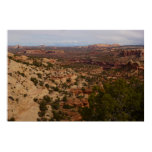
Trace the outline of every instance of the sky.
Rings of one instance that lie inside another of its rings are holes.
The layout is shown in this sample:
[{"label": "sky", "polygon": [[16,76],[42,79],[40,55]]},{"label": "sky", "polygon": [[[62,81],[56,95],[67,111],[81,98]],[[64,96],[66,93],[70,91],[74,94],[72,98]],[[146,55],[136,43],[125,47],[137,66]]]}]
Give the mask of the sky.
[{"label": "sky", "polygon": [[8,45],[14,45],[33,46],[41,45],[52,46],[82,46],[94,44],[114,44],[116,43],[122,45],[144,45],[144,30],[8,30]]}]

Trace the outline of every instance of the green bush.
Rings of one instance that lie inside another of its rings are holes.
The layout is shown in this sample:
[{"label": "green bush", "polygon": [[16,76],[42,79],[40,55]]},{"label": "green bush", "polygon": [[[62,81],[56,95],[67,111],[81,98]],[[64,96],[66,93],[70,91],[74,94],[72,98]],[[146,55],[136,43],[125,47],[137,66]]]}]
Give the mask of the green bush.
[{"label": "green bush", "polygon": [[60,111],[57,111],[53,110],[53,120],[56,119],[54,120],[59,121],[64,119],[64,113]]},{"label": "green bush", "polygon": [[62,87],[66,89],[68,86],[66,83],[63,83]]},{"label": "green bush", "polygon": [[47,64],[47,67],[53,67],[53,63],[52,65],[49,61]]},{"label": "green bush", "polygon": [[25,77],[25,74],[18,71],[17,73],[22,76]]},{"label": "green bush", "polygon": [[82,75],[80,77],[81,79],[85,79],[86,77]]},{"label": "green bush", "polygon": [[39,85],[42,86],[43,86],[44,82],[43,81],[39,81]]},{"label": "green bush", "polygon": [[43,102],[44,101],[47,103],[51,102],[51,98],[47,95],[46,94],[43,98]]},{"label": "green bush", "polygon": [[104,83],[104,91],[101,91],[100,87],[96,86],[93,90],[92,94],[90,95],[88,100],[89,102],[89,107],[81,108],[80,109],[80,114],[82,115],[82,119],[84,120],[91,121],[143,121],[144,119],[144,84],[138,80],[134,78],[127,81],[123,79],[120,79],[113,82]]},{"label": "green bush", "polygon": [[[46,105],[51,101],[51,98],[49,96],[45,95],[39,104],[39,106],[40,112],[38,113],[39,117],[43,117],[45,114],[46,110],[48,110]],[[34,98],[35,101],[38,101],[36,100],[38,99]]]},{"label": "green bush", "polygon": [[64,104],[63,107],[65,109],[70,109],[74,107],[67,104]]},{"label": "green bush", "polygon": [[28,94],[24,94],[24,97],[28,96],[26,95]]},{"label": "green bush", "polygon": [[43,117],[45,115],[45,111],[40,111],[42,112],[38,112],[39,117]]},{"label": "green bush", "polygon": [[12,118],[8,119],[8,121],[15,121],[15,118],[14,117],[10,117]]},{"label": "green bush", "polygon": [[42,78],[42,74],[41,73],[37,73],[38,77],[38,78]]},{"label": "green bush", "polygon": [[35,103],[36,102],[39,100],[36,98],[33,99]]},{"label": "green bush", "polygon": [[59,102],[53,102],[51,105],[53,109],[58,110],[59,108]]},{"label": "green bush", "polygon": [[50,86],[49,85],[49,84],[45,84],[45,86],[48,90]]},{"label": "green bush", "polygon": [[15,99],[11,96],[7,97],[12,100],[13,102],[14,100]]},{"label": "green bush", "polygon": [[71,83],[71,78],[68,78],[66,81],[69,83],[70,81]]},{"label": "green bush", "polygon": [[77,80],[75,83],[74,81],[74,85],[78,85],[78,84]]},{"label": "green bush", "polygon": [[65,102],[67,101],[67,97],[65,95],[63,98],[64,103]]},{"label": "green bush", "polygon": [[34,60],[33,63],[33,65],[38,67],[42,66],[42,63],[37,61],[38,60]]},{"label": "green bush", "polygon": [[39,106],[41,112],[45,112],[47,110],[46,103],[45,102],[41,102]]},{"label": "green bush", "polygon": [[85,97],[81,95],[78,95],[77,98],[80,99],[81,99]]},{"label": "green bush", "polygon": [[51,88],[55,91],[59,91],[59,88],[57,87],[53,87]]},{"label": "green bush", "polygon": [[33,82],[35,86],[38,84],[38,80],[35,78],[31,77],[31,81]]},{"label": "green bush", "polygon": [[8,75],[12,76],[12,73],[8,73]]}]

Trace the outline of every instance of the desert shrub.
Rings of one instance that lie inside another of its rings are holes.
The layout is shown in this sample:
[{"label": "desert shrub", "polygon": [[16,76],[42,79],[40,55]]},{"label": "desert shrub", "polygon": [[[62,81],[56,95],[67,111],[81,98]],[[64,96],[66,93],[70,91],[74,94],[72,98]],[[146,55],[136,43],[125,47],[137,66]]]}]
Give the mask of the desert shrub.
[{"label": "desert shrub", "polygon": [[36,102],[39,100],[36,98],[33,99],[35,103]]},{"label": "desert shrub", "polygon": [[51,105],[52,109],[58,110],[59,108],[59,102],[53,102]]},{"label": "desert shrub", "polygon": [[35,78],[31,77],[31,81],[33,82],[35,86],[38,84],[38,80]]},{"label": "desert shrub", "polygon": [[42,78],[42,74],[41,73],[37,73],[38,77],[38,78]]},{"label": "desert shrub", "polygon": [[102,75],[104,75],[108,73],[106,71],[102,71]]},{"label": "desert shrub", "polygon": [[43,81],[39,81],[39,85],[42,86],[43,86],[44,82]]},{"label": "desert shrub", "polygon": [[8,56],[9,59],[13,59],[13,57],[12,56]]},{"label": "desert shrub", "polygon": [[85,79],[86,77],[82,75],[80,77],[81,79]]},{"label": "desert shrub", "polygon": [[47,64],[47,67],[53,67],[53,63],[52,65],[49,61]]},{"label": "desert shrub", "polygon": [[25,77],[25,74],[18,71],[17,73],[22,76]]},{"label": "desert shrub", "polygon": [[28,66],[29,65],[31,65],[27,62],[21,62],[24,64]]},{"label": "desert shrub", "polygon": [[62,87],[66,89],[68,86],[65,82],[64,84],[63,82]]},{"label": "desert shrub", "polygon": [[12,118],[8,119],[8,121],[15,121],[15,118],[14,117],[10,117]]},{"label": "desert shrub", "polygon": [[12,76],[12,73],[8,73],[8,75]]},{"label": "desert shrub", "polygon": [[85,83],[83,83],[83,86],[87,86],[87,84]]},{"label": "desert shrub", "polygon": [[65,102],[67,101],[67,97],[65,95],[63,98],[64,103]]},{"label": "desert shrub", "polygon": [[39,117],[43,117],[45,115],[45,111],[42,111],[38,112]]},{"label": "desert shrub", "polygon": [[57,87],[53,87],[51,88],[55,91],[59,91],[59,88]]},{"label": "desert shrub", "polygon": [[64,119],[64,113],[60,111],[57,111],[53,110],[53,120],[59,121],[63,119]]},{"label": "desert shrub", "polygon": [[33,60],[33,65],[38,67],[42,66],[42,63],[37,61],[38,60]]},{"label": "desert shrub", "polygon": [[83,86],[82,89],[83,93],[85,90],[85,88]]},{"label": "desert shrub", "polygon": [[14,100],[15,99],[11,96],[7,97],[12,100],[13,102]]},{"label": "desert shrub", "polygon": [[56,102],[60,102],[60,97],[59,99],[58,95],[55,101]]},{"label": "desert shrub", "polygon": [[43,117],[42,116],[41,121],[47,121],[47,118]]},{"label": "desert shrub", "polygon": [[143,121],[144,119],[144,84],[138,80],[134,78],[129,80],[129,82],[123,79],[119,79],[114,82],[110,82],[104,83],[104,91],[103,91],[97,86],[93,88],[93,91],[88,100],[89,102],[89,107],[80,108],[80,114],[82,115],[82,119],[84,120],[91,121]]},{"label": "desert shrub", "polygon": [[45,86],[48,90],[50,86],[49,85],[49,84],[45,84]]},{"label": "desert shrub", "polygon": [[69,83],[70,81],[71,83],[71,78],[68,78],[66,81]]},{"label": "desert shrub", "polygon": [[86,77],[86,80],[89,84],[93,82],[93,78],[89,77]]},{"label": "desert shrub", "polygon": [[47,111],[46,102],[40,102],[40,103],[39,107],[40,111],[45,113],[46,109]]},{"label": "desert shrub", "polygon": [[74,107],[67,104],[64,104],[63,107],[65,109],[70,109]]},{"label": "desert shrub", "polygon": [[41,119],[39,118],[37,118],[37,121],[41,121]]},{"label": "desert shrub", "polygon": [[74,81],[74,85],[78,85],[78,84],[77,80],[75,83]]},{"label": "desert shrub", "polygon": [[62,93],[66,95],[68,94],[68,92],[64,90],[62,90]]},{"label": "desert shrub", "polygon": [[51,81],[54,83],[56,81],[52,79]]},{"label": "desert shrub", "polygon": [[43,101],[45,101],[47,103],[51,102],[51,98],[47,95],[43,96]]},{"label": "desert shrub", "polygon": [[77,96],[78,99],[81,99],[85,96],[80,95]]},{"label": "desert shrub", "polygon": [[21,61],[17,59],[14,59],[16,62],[21,63]]},{"label": "desert shrub", "polygon": [[28,96],[26,95],[28,94],[24,94],[24,97]]},{"label": "desert shrub", "polygon": [[[45,95],[39,104],[39,106],[40,112],[38,113],[39,117],[43,117],[45,114],[46,110],[48,110],[46,105],[51,101],[51,98],[49,96]],[[36,101],[37,101],[37,99],[33,99]]]}]

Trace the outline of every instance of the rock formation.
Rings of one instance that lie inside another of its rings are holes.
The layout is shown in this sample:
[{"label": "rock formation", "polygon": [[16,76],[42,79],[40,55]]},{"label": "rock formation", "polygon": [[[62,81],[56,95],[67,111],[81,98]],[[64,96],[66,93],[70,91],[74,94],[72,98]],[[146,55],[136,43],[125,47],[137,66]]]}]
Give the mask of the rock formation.
[{"label": "rock formation", "polygon": [[125,57],[126,56],[130,56],[134,55],[138,57],[140,57],[144,56],[144,50],[142,49],[130,49],[128,50],[122,50],[120,54],[121,56]]}]

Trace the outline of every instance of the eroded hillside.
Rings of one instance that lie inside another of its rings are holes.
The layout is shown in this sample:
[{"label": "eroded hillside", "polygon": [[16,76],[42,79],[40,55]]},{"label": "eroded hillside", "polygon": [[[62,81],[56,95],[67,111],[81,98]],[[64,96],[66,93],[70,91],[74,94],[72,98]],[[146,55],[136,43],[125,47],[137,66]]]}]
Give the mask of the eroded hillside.
[{"label": "eroded hillside", "polygon": [[8,52],[8,120],[25,121],[48,120],[80,120],[81,118],[80,114],[76,111],[79,106],[87,106],[87,101],[89,90],[84,90],[83,86],[87,86],[87,82],[76,72],[70,68],[62,68],[56,60],[43,58],[34,58],[23,56],[17,56]]}]

